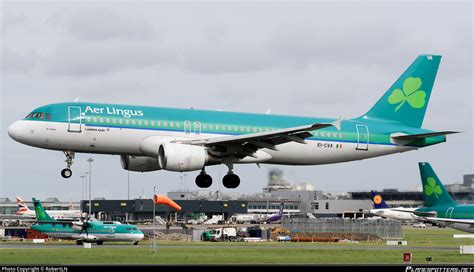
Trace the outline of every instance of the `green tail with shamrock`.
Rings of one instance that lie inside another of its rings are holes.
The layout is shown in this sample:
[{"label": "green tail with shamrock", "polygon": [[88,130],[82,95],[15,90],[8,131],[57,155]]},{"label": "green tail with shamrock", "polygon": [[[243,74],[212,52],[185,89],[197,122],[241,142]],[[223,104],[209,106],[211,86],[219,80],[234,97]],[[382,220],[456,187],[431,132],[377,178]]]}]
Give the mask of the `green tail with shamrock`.
[{"label": "green tail with shamrock", "polygon": [[33,198],[33,202],[35,210],[36,215],[36,219],[38,222],[45,221],[56,221],[48,215],[43,206],[40,200]]},{"label": "green tail with shamrock", "polygon": [[430,97],[441,58],[439,55],[420,55],[397,80],[388,90],[384,95],[362,118],[379,119],[386,121],[393,121],[404,125],[418,128],[422,126],[423,121]]},{"label": "green tail with shamrock", "polygon": [[429,163],[425,162],[419,162],[420,175],[421,175],[423,189],[424,207],[441,206],[456,206],[457,204],[452,198],[439,179]]}]

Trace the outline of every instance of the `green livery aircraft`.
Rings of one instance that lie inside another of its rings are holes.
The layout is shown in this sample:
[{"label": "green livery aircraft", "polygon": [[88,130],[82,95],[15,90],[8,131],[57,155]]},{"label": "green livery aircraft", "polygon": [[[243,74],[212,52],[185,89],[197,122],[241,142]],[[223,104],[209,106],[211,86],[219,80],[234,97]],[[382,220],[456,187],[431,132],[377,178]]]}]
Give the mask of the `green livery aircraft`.
[{"label": "green livery aircraft", "polygon": [[102,245],[104,241],[128,241],[136,244],[145,237],[144,235],[137,226],[128,224],[114,223],[110,224],[94,220],[77,221],[57,220],[50,217],[43,207],[41,201],[37,200],[33,198],[34,207],[36,213],[37,223],[30,228],[45,234],[50,237],[67,240],[76,240],[76,244],[81,244],[84,242],[93,242]]},{"label": "green livery aircraft", "polygon": [[441,182],[429,163],[425,162],[420,162],[419,165],[420,173],[423,187],[424,207],[416,209],[413,213],[419,216],[423,216],[428,221],[440,225],[468,232],[474,233],[474,205],[462,205],[453,200],[452,198]]},{"label": "green livery aircraft", "polygon": [[223,185],[228,188],[237,188],[241,181],[233,171],[234,164],[254,163],[261,164],[310,165],[328,164],[352,161],[409,151],[445,142],[447,134],[455,133],[451,131],[433,131],[421,128],[432,91],[441,57],[437,55],[420,55],[395,82],[369,111],[359,117],[351,119],[337,118],[320,118],[231,112],[204,110],[74,102],[45,105],[35,109],[24,118],[11,124],[8,130],[10,137],[21,143],[40,148],[63,151],[66,157],[66,167],[61,173],[65,179],[72,175],[71,166],[76,152],[120,155],[122,167],[127,170],[141,172],[163,170],[182,172],[201,170],[195,181],[198,187],[209,188],[213,178],[205,172],[205,167],[224,163],[228,168],[228,172],[223,178]]}]

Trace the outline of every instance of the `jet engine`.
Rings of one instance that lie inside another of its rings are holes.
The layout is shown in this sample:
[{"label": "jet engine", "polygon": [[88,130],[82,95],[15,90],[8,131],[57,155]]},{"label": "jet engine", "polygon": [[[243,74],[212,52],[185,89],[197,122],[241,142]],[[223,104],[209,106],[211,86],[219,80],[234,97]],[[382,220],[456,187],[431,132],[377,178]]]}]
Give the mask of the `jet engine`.
[{"label": "jet engine", "polygon": [[156,158],[141,156],[121,155],[121,162],[122,168],[129,171],[142,172],[146,172],[159,170],[163,169],[159,166],[158,161],[158,159]]},{"label": "jet engine", "polygon": [[166,170],[179,172],[188,171],[201,170],[208,162],[210,158],[209,154],[207,152],[205,147],[184,144],[168,143],[160,144],[158,157],[159,167]]}]

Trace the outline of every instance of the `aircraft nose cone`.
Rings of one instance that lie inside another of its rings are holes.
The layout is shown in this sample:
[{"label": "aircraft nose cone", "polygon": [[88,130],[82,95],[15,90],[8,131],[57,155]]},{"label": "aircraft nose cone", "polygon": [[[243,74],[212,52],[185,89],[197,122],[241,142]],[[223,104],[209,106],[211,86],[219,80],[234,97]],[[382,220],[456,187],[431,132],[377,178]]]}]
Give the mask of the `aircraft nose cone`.
[{"label": "aircraft nose cone", "polygon": [[9,126],[8,131],[9,136],[13,139],[17,141],[20,141],[22,136],[23,124],[19,121],[17,121],[15,122]]}]

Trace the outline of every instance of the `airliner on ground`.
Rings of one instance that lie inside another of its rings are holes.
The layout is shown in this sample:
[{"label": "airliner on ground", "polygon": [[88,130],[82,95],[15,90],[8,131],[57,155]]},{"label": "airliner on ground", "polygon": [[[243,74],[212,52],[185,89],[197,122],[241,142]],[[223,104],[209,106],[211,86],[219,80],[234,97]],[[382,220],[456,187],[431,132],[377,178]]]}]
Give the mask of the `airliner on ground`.
[{"label": "airliner on ground", "polygon": [[387,218],[399,220],[404,221],[412,221],[417,220],[418,216],[412,213],[417,209],[415,208],[406,208],[400,207],[396,208],[392,208],[387,204],[379,193],[375,191],[371,191],[372,196],[372,200],[374,204],[374,208],[368,211],[370,213],[383,218]]},{"label": "airliner on ground", "polygon": [[68,240],[76,240],[76,244],[81,244],[84,242],[94,242],[101,246],[104,241],[129,241],[138,244],[138,242],[144,238],[144,235],[140,229],[135,225],[111,223],[111,224],[95,220],[77,221],[59,221],[52,218],[49,215],[44,209],[41,202],[33,198],[37,221],[37,223],[30,228],[45,234],[50,237]]},{"label": "airliner on ground", "polygon": [[320,118],[200,110],[74,102],[45,105],[34,110],[23,119],[15,122],[7,129],[10,137],[21,143],[41,148],[63,151],[66,157],[66,167],[61,173],[65,179],[72,176],[71,166],[76,152],[120,155],[122,167],[127,170],[143,172],[163,169],[180,172],[202,170],[196,178],[197,187],[208,188],[212,183],[212,178],[205,171],[206,166],[224,164],[228,167],[228,172],[223,178],[223,185],[228,188],[236,188],[240,183],[239,177],[233,173],[233,164],[254,163],[297,165],[314,165],[347,162],[414,150],[446,141],[446,134],[455,133],[450,131],[436,132],[421,128],[441,58],[436,55],[420,55],[367,113],[354,119]]},{"label": "airliner on ground", "polygon": [[[71,209],[73,210],[48,210],[48,213],[52,218],[57,219],[74,219],[81,218],[81,214],[82,214],[80,210],[75,210]],[[30,210],[29,208],[20,197],[16,197],[16,201],[18,205],[19,209],[16,213],[18,215],[25,216],[23,217],[35,218],[36,214],[34,210]]]},{"label": "airliner on ground", "polygon": [[419,216],[432,223],[448,227],[467,232],[474,233],[474,205],[470,205],[458,204],[450,195],[428,162],[420,162],[419,165],[420,172],[423,188],[424,206],[415,210],[414,213]]},{"label": "airliner on ground", "polygon": [[273,223],[281,220],[283,216],[284,203],[281,203],[280,209],[279,209],[278,213],[274,214],[265,215],[264,217],[257,220],[257,223]]}]

